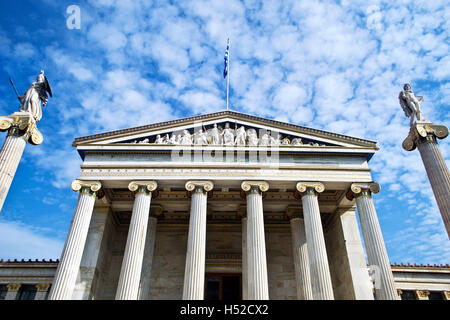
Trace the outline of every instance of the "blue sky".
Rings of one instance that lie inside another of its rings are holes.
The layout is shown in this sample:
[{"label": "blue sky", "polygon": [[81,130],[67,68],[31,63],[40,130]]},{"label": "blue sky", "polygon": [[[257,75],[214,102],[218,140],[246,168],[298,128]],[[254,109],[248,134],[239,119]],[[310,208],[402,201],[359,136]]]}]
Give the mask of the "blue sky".
[{"label": "blue sky", "polygon": [[[418,152],[405,152],[400,145],[408,132],[408,120],[399,106],[397,96],[404,83],[410,82],[415,93],[426,96],[421,108],[426,119],[449,126],[450,74],[449,38],[450,10],[447,1],[335,1],[117,1],[113,0],[85,1],[0,1],[0,113],[7,116],[18,109],[18,102],[8,80],[11,76],[22,95],[41,69],[45,70],[55,95],[45,108],[39,127],[44,136],[43,145],[27,147],[0,216],[0,259],[59,258],[78,195],[70,189],[70,182],[78,177],[81,160],[71,145],[74,137],[216,111],[225,109],[225,82],[222,77],[224,52],[227,38],[231,38],[230,69],[230,108],[242,112],[377,141],[382,149],[370,161],[374,178],[383,188],[375,197],[376,208],[391,262],[450,263],[450,245]],[[81,8],[81,29],[68,29],[66,7],[75,4]],[[438,142],[448,165],[450,139]]]}]

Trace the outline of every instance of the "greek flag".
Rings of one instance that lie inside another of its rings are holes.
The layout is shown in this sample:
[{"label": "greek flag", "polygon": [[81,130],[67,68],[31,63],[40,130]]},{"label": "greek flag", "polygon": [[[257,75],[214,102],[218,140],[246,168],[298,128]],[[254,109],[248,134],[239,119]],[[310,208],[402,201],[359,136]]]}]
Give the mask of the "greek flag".
[{"label": "greek flag", "polygon": [[227,46],[224,58],[224,66],[223,75],[225,79],[228,73],[228,64],[229,48],[229,40],[228,38],[227,45]]}]

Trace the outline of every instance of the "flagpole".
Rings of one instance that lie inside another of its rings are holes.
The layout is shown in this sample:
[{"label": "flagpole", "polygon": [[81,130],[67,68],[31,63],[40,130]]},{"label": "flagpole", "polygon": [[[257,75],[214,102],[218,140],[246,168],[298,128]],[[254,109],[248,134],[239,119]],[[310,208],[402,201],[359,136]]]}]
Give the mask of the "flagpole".
[{"label": "flagpole", "polygon": [[[226,105],[226,109],[228,112],[229,108],[229,84],[230,66],[230,49],[228,49],[228,54],[227,75],[227,85],[226,100],[227,98]],[[228,48],[229,46],[229,38],[228,40]]]}]

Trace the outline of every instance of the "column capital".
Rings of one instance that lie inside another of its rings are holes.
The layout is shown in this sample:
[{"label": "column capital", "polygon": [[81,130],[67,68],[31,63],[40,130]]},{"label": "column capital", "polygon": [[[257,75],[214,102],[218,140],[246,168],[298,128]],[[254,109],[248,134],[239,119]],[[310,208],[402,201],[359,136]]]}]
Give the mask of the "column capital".
[{"label": "column capital", "polygon": [[302,195],[307,194],[309,193],[307,192],[313,192],[314,194],[321,193],[325,190],[325,187],[323,183],[317,182],[299,182],[296,184],[296,188]]},{"label": "column capital", "polygon": [[352,183],[349,191],[346,195],[346,196],[348,200],[352,200],[357,197],[365,195],[368,196],[372,194],[370,193],[376,193],[380,192],[381,188],[379,184],[375,182],[371,182],[369,183]]},{"label": "column capital", "polygon": [[21,284],[19,283],[9,283],[8,285],[7,283],[8,291],[16,292],[20,290]]},{"label": "column capital", "polygon": [[429,300],[429,297],[428,297],[430,293],[428,290],[415,290],[415,294],[417,299],[420,300]]},{"label": "column capital", "polygon": [[411,151],[415,149],[419,144],[423,143],[432,142],[436,143],[436,138],[443,139],[447,137],[449,133],[449,129],[444,125],[437,125],[428,121],[417,121],[410,127],[410,131],[408,135],[405,139],[402,144],[403,149],[407,151]]},{"label": "column capital", "polygon": [[16,136],[20,137],[34,145],[40,145],[43,141],[43,137],[41,133],[37,128],[36,122],[33,117],[29,112],[16,112],[8,116],[0,116],[0,131],[4,131],[8,130],[8,135]]},{"label": "column capital", "polygon": [[187,181],[185,185],[186,190],[191,192],[198,188],[198,187],[201,188],[202,192],[208,192],[212,190],[214,186],[214,184],[210,181]]},{"label": "column capital", "polygon": [[134,192],[135,190],[137,193],[141,192],[146,192],[144,193],[156,191],[157,186],[157,182],[155,181],[131,181],[128,186],[128,188],[129,190]]},{"label": "column capital", "polygon": [[241,187],[243,191],[247,192],[253,190],[251,189],[256,189],[261,192],[265,192],[269,190],[269,183],[268,183],[265,181],[244,181],[241,183]]},{"label": "column capital", "polygon": [[443,291],[442,293],[444,300],[450,300],[450,291]]},{"label": "column capital", "polygon": [[48,283],[39,283],[37,284],[36,285],[37,291],[45,292],[49,290],[50,284]]},{"label": "column capital", "polygon": [[92,181],[75,179],[71,184],[71,187],[73,191],[78,191],[90,193],[94,194],[101,189],[102,186],[100,181]]}]

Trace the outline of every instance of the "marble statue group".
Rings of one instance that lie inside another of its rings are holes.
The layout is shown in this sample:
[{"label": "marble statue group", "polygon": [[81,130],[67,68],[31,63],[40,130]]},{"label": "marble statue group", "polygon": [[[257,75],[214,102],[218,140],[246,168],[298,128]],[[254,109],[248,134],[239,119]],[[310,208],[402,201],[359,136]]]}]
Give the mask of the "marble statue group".
[{"label": "marble statue group", "polygon": [[151,143],[161,145],[212,145],[235,146],[247,146],[251,147],[262,146],[284,146],[282,145],[299,146],[304,145],[319,146],[319,143],[309,142],[305,142],[300,138],[293,138],[292,140],[287,137],[283,138],[281,134],[265,130],[260,130],[259,135],[256,129],[252,128],[247,128],[240,126],[233,129],[227,121],[223,128],[215,123],[210,129],[202,128],[198,128],[192,133],[188,130],[184,130],[176,132],[164,134],[158,134],[152,143],[148,137],[141,140],[135,140],[130,143],[146,144]]}]

